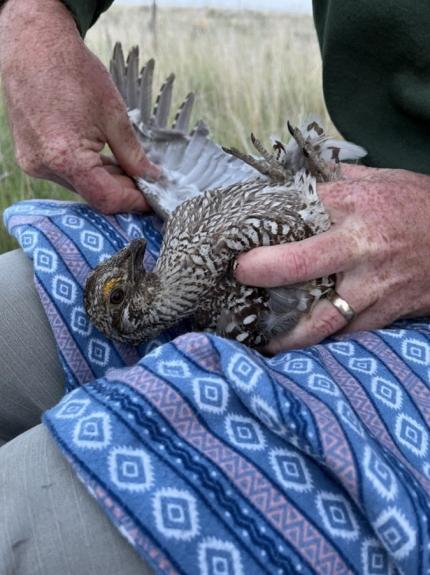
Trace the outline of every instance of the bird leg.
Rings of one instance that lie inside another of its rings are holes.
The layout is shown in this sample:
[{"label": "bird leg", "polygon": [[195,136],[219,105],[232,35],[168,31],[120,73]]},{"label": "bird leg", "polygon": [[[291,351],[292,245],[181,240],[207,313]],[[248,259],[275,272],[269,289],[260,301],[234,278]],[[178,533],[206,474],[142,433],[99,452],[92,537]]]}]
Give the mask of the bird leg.
[{"label": "bird leg", "polygon": [[237,158],[251,166],[263,175],[268,177],[272,180],[283,182],[291,177],[291,173],[283,167],[281,163],[277,161],[274,155],[268,152],[257,138],[251,133],[251,140],[254,146],[263,157],[262,160],[248,154],[241,152],[235,148],[222,148],[225,152]]},{"label": "bird leg", "polygon": [[251,133],[251,142],[267,163],[269,165],[277,169],[280,167],[280,164],[273,153],[269,152],[263,145],[258,138],[257,139],[253,133]]},{"label": "bird leg", "polygon": [[228,148],[223,146],[222,149],[227,153],[239,159],[252,167],[260,173],[265,176],[269,176],[270,168],[265,160],[262,160],[240,151],[235,148]]},{"label": "bird leg", "polygon": [[333,170],[333,166],[321,158],[318,148],[312,144],[309,140],[305,139],[300,129],[292,126],[289,121],[287,124],[290,133],[303,153],[308,162],[310,171],[317,179],[317,181],[324,182],[330,182],[338,179],[338,169],[337,165]]},{"label": "bird leg", "polygon": [[256,149],[262,156],[266,162],[269,167],[270,171],[269,175],[272,179],[277,180],[284,180],[287,178],[291,177],[291,172],[285,168],[283,164],[277,159],[275,155],[267,150],[260,141],[261,140],[257,139],[253,133],[251,133],[251,139],[252,143]]}]

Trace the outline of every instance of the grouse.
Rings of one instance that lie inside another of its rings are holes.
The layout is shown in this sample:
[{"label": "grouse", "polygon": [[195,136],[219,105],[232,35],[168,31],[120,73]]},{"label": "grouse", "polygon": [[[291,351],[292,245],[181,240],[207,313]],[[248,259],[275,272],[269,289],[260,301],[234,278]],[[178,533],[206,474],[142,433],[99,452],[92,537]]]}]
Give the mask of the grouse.
[{"label": "grouse", "polygon": [[331,181],[341,178],[340,161],[358,159],[366,154],[362,148],[351,143],[329,138],[317,119],[311,118],[299,129],[287,124],[292,137],[286,145],[276,139],[270,152],[256,137],[250,136],[259,157],[217,146],[211,139],[206,125],[200,121],[191,133],[187,134],[194,96],[187,96],[171,127],[166,127],[171,103],[174,76],[170,76],[161,89],[153,113],[151,102],[154,62],[150,61],[138,74],[138,52],[134,48],[125,64],[120,46],[116,46],[111,66],[112,74],[129,107],[130,114],[148,157],[161,166],[163,174],[159,181],[151,183],[139,177],[137,184],[158,215],[166,222],[160,255],[153,271],[146,271],[143,264],[146,241],[142,238],[133,240],[119,252],[95,268],[87,279],[84,296],[86,310],[94,325],[109,338],[134,344],[156,337],[159,333],[185,319],[190,319],[194,329],[210,331],[253,347],[261,347],[273,337],[288,332],[313,305],[334,287],[333,277],[326,277],[296,285],[270,289],[242,285],[234,279],[234,269],[237,256],[256,247],[298,241],[328,230],[331,224],[329,214],[318,197],[316,182]]}]

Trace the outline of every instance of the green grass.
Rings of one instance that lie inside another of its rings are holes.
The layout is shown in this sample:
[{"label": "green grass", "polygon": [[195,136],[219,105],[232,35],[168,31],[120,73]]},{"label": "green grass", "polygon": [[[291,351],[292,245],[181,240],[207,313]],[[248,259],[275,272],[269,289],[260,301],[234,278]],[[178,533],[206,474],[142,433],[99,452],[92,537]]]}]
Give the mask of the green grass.
[{"label": "green grass", "polygon": [[[158,16],[156,42],[149,28],[149,9],[140,7],[114,8],[102,17],[87,36],[87,44],[107,65],[115,42],[121,40],[126,50],[136,44],[140,45],[142,62],[154,56],[157,61],[156,79],[158,86],[172,70],[176,75],[175,101],[177,105],[191,89],[197,93],[195,120],[202,118],[207,121],[217,142],[249,150],[249,134],[252,130],[264,141],[268,142],[270,135],[285,136],[286,119],[298,122],[310,113],[316,113],[322,118],[326,126],[330,124],[322,97],[320,56],[311,18],[284,14],[268,14],[253,12],[238,12],[198,9],[160,9]],[[71,199],[74,195],[53,184],[25,176],[16,165],[4,108],[0,104],[0,212],[16,201],[31,198]],[[13,248],[16,244],[0,226],[0,253]]]}]

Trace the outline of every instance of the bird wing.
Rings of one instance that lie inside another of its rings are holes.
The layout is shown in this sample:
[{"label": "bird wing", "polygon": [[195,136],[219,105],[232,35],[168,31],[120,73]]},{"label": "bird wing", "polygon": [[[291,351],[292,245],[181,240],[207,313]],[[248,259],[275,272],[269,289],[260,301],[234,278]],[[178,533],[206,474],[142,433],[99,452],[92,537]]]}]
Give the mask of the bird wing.
[{"label": "bird wing", "polygon": [[[286,145],[275,140],[272,152],[267,151],[253,135],[251,140],[261,158],[220,147],[211,138],[208,126],[202,119],[190,130],[190,124],[195,98],[193,93],[188,94],[172,120],[172,97],[175,77],[172,73],[163,84],[154,103],[153,90],[155,61],[151,59],[139,71],[139,51],[137,47],[133,48],[125,59],[121,44],[116,43],[110,67],[112,77],[126,103],[130,117],[140,141],[148,157],[162,169],[162,176],[155,182],[143,177],[136,178],[137,185],[153,209],[163,220],[167,220],[176,208],[185,201],[207,190],[230,186],[263,176],[269,180],[281,172],[292,175],[309,168],[309,161],[300,144],[293,136]],[[310,145],[323,162],[357,160],[367,153],[363,148],[349,142],[330,138],[322,128],[318,118],[311,116],[301,126],[301,140]]]},{"label": "bird wing", "polygon": [[137,185],[153,209],[165,221],[181,203],[209,189],[227,186],[256,177],[259,172],[241,160],[227,153],[211,139],[209,130],[205,122],[201,120],[190,131],[190,123],[195,97],[193,93],[189,93],[178,110],[171,124],[169,124],[172,108],[172,98],[175,76],[171,74],[162,86],[153,105],[153,83],[155,62],[151,59],[139,72],[139,51],[137,47],[133,48],[125,60],[121,44],[116,43],[110,65],[111,75],[127,106],[131,120],[141,143],[148,157],[162,168],[162,177],[155,182],[142,178],[137,178]]}]

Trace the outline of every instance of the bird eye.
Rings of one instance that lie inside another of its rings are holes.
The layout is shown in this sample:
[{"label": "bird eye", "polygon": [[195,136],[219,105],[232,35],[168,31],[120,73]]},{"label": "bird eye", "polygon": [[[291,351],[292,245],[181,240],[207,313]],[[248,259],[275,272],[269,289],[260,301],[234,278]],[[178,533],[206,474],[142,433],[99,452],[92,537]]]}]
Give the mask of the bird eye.
[{"label": "bird eye", "polygon": [[118,305],[122,303],[124,299],[125,295],[125,291],[121,288],[117,288],[113,289],[109,297],[109,299],[110,303],[114,305]]}]

